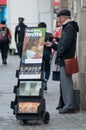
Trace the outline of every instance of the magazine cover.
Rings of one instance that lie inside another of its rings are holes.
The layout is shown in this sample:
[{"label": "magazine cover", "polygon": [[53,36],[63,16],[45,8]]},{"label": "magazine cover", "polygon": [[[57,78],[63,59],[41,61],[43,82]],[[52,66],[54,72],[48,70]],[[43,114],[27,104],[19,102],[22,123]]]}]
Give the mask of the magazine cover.
[{"label": "magazine cover", "polygon": [[19,95],[22,96],[39,96],[39,92],[42,85],[42,82],[40,81],[20,81],[19,88]]},{"label": "magazine cover", "polygon": [[45,36],[46,28],[37,28],[31,27],[33,28],[29,27],[31,28],[28,27],[25,32],[24,42],[23,47],[22,59],[25,59],[25,63],[42,63],[43,50],[44,46],[44,42]]},{"label": "magazine cover", "polygon": [[23,64],[20,66],[19,79],[40,79],[41,77],[41,65],[33,64],[34,65]]},{"label": "magazine cover", "polygon": [[18,105],[18,113],[37,113],[37,109],[40,104],[39,102],[20,102]]}]

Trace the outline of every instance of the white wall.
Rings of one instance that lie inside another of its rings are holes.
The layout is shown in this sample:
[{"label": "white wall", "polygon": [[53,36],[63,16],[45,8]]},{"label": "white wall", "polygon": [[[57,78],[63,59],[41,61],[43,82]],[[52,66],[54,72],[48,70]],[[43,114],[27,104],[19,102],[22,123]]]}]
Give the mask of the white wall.
[{"label": "white wall", "polygon": [[53,0],[9,0],[7,1],[8,9],[8,18],[9,26],[12,32],[12,43],[10,47],[11,48],[16,48],[15,42],[14,39],[14,33],[15,27],[18,23],[18,17],[24,17],[25,19],[24,23],[28,25],[29,26],[37,26],[40,21],[42,21],[46,22],[47,26],[47,31],[53,32],[52,31],[53,24],[52,21],[53,21],[51,1]]},{"label": "white wall", "polygon": [[39,12],[40,17],[38,18],[40,18],[39,21],[44,21],[47,25],[47,31],[52,32],[53,24],[52,23],[53,19],[52,6],[52,0],[39,0],[39,10],[40,14]]}]

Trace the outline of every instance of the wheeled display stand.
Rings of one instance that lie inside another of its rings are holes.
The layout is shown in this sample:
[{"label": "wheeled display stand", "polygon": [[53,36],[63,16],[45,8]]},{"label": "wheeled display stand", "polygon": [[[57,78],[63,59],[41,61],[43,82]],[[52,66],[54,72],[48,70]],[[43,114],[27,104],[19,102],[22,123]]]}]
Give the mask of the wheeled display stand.
[{"label": "wheeled display stand", "polygon": [[13,110],[13,114],[16,115],[16,119],[21,121],[19,122],[25,124],[29,122],[27,121],[34,120],[39,120],[43,119],[42,120],[46,125],[49,122],[50,118],[49,112],[46,111],[46,104],[43,94],[43,78],[44,76],[43,63],[25,63],[23,58],[22,60],[21,58],[19,70],[16,70],[16,76],[18,79],[17,85],[13,87],[15,88],[14,89],[13,91],[15,94],[15,101],[13,101],[11,102],[11,106],[10,106]]}]

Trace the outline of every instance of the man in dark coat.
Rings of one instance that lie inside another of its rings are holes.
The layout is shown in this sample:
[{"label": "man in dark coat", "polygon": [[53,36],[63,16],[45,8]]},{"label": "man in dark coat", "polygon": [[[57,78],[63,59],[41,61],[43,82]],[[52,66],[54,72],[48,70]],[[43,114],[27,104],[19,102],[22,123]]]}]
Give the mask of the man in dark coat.
[{"label": "man in dark coat", "polygon": [[20,58],[21,58],[22,54],[23,41],[24,41],[25,28],[28,27],[22,22],[24,22],[24,18],[20,17],[18,19],[19,23],[15,28],[15,40],[17,48]]},{"label": "man in dark coat", "polygon": [[[67,59],[73,58],[75,55],[76,47],[77,33],[79,30],[79,28],[76,22],[71,20],[70,18],[71,14],[69,10],[65,9],[63,10],[62,10],[58,13],[57,17],[59,17],[59,20],[63,25],[62,33],[58,46],[56,47],[57,49],[56,61],[55,61],[60,67],[60,71],[61,87],[62,95],[64,104],[65,105],[60,107],[63,107],[59,109],[59,113],[61,114],[68,113],[73,113],[74,111],[73,96],[73,85],[72,74],[68,75],[67,75],[65,71],[64,60]],[[54,48],[55,50],[55,45]]]}]

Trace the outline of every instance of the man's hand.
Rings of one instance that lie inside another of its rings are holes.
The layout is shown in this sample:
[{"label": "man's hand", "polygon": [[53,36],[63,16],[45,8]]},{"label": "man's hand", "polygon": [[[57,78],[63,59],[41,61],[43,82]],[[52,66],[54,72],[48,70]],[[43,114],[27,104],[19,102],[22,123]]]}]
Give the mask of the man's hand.
[{"label": "man's hand", "polygon": [[52,42],[45,42],[45,46],[50,47],[52,46]]}]

